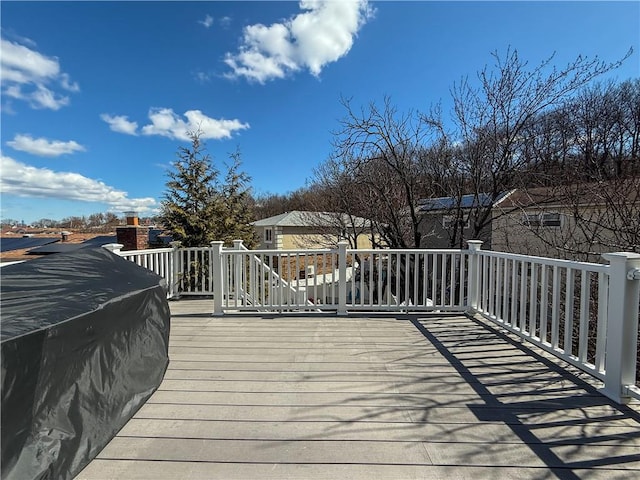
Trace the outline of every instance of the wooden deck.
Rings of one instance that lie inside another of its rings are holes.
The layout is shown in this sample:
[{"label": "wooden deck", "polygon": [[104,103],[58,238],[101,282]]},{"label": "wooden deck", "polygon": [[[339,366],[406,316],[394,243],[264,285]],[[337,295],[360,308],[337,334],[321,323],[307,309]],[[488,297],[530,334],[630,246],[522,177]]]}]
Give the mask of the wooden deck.
[{"label": "wooden deck", "polygon": [[408,315],[350,316],[210,316],[211,301],[189,300],[172,302],[171,362],[162,386],[77,479],[370,479],[640,479],[640,416],[636,406],[618,407],[596,391],[585,376],[506,335],[480,320],[459,316]]}]

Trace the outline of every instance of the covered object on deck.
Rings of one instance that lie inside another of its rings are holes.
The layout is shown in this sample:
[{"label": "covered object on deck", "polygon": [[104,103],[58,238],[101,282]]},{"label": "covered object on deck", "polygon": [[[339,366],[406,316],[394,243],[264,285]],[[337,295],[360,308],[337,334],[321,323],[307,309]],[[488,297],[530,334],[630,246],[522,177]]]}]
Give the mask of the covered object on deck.
[{"label": "covered object on deck", "polygon": [[1,421],[2,479],[72,479],[108,442],[144,403],[160,384],[168,364],[168,344],[170,317],[164,282],[159,276],[102,248],[89,248],[8,266],[1,268],[1,336],[2,402]]}]

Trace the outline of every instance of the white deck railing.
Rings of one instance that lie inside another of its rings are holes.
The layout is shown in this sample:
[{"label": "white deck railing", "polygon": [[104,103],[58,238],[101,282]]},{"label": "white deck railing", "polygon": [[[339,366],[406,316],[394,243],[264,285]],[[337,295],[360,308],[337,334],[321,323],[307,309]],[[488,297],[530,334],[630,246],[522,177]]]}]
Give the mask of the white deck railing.
[{"label": "white deck railing", "polygon": [[234,311],[288,312],[331,311],[343,315],[350,311],[387,312],[433,311],[478,314],[601,380],[604,384],[603,393],[618,402],[640,397],[640,390],[636,385],[638,322],[640,303],[640,254],[616,253],[602,255],[609,265],[567,261],[480,250],[481,241],[469,241],[469,250],[352,250],[343,242],[335,249],[297,250],[248,250],[237,240],[232,248],[223,248],[222,242],[212,242],[211,247],[158,249],[120,252],[117,244],[105,247],[166,278],[169,298],[190,295],[207,295],[212,297],[212,312],[218,315]]},{"label": "white deck railing", "polygon": [[484,316],[494,320],[502,326],[571,363],[585,369],[598,378],[604,379],[604,352],[606,336],[606,314],[608,298],[608,265],[583,263],[486,251],[479,251],[479,293],[476,311]]}]

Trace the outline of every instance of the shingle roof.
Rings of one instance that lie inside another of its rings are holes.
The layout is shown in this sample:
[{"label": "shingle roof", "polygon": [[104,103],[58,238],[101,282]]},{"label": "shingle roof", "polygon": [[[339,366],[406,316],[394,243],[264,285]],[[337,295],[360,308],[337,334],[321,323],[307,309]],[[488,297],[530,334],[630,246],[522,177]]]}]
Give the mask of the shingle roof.
[{"label": "shingle roof", "polygon": [[[257,227],[272,227],[276,226],[285,227],[336,227],[336,215],[342,215],[342,222],[346,225],[350,225],[349,217],[345,214],[340,214],[325,212],[295,211],[291,211],[256,221],[251,224]],[[361,226],[365,227],[370,225],[369,220],[359,217],[355,217],[355,221]]]}]

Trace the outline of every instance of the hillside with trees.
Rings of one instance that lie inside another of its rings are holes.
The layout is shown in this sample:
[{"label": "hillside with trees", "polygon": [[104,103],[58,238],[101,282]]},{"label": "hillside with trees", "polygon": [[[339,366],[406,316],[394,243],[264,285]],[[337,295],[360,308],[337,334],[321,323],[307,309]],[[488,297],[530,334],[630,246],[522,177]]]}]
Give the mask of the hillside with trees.
[{"label": "hillside with trees", "polygon": [[[578,209],[574,209],[577,226],[597,242],[601,231],[623,231],[609,247],[613,250],[640,251],[640,219],[637,196],[629,193],[640,189],[640,78],[619,82],[597,80],[604,74],[615,70],[628,56],[612,64],[580,57],[562,68],[555,68],[550,57],[533,68],[520,59],[516,50],[508,50],[504,56],[493,53],[494,65],[478,72],[475,82],[465,78],[451,88],[454,107],[451,120],[445,121],[437,105],[426,112],[415,110],[400,112],[388,96],[379,104],[372,102],[362,108],[353,105],[351,99],[341,99],[345,114],[334,134],[333,155],[317,168],[310,185],[287,196],[268,196],[259,200],[255,209],[259,217],[279,213],[277,208],[337,211],[372,219],[372,235],[379,235],[387,246],[398,248],[429,246],[428,235],[418,210],[420,199],[451,197],[450,213],[455,219],[449,226],[450,247],[464,247],[467,240],[477,237],[493,218],[492,203],[505,192],[519,188],[552,187],[552,194],[576,202],[588,194],[606,207],[598,218],[581,218]],[[558,256],[574,258],[590,254],[581,247],[558,249]],[[462,195],[489,199],[475,202],[473,208],[462,208]],[[460,226],[471,225],[468,231]]]}]

